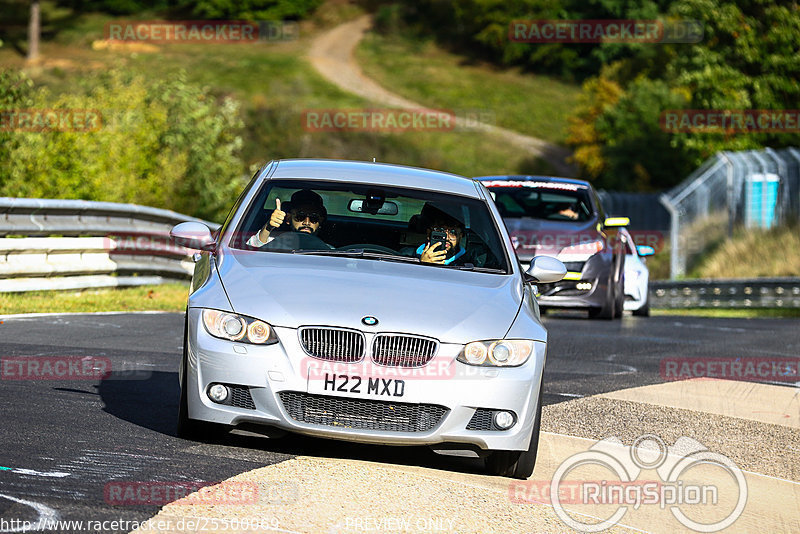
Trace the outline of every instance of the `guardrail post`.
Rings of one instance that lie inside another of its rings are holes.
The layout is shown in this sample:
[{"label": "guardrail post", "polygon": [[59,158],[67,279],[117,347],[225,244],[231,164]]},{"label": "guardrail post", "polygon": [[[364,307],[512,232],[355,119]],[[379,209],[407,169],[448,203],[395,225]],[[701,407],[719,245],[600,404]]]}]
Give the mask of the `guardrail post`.
[{"label": "guardrail post", "polygon": [[671,202],[668,196],[662,195],[658,198],[670,215],[670,279],[675,280],[679,274],[682,275],[682,271],[679,267],[679,259],[678,255],[680,246],[679,241],[679,217],[677,209]]}]

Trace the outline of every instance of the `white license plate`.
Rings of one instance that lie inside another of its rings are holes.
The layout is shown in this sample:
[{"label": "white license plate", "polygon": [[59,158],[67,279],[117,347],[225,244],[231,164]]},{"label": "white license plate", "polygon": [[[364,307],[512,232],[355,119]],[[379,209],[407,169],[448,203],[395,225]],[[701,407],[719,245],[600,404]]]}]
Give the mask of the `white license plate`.
[{"label": "white license plate", "polygon": [[308,382],[308,393],[337,394],[347,394],[360,396],[397,398],[405,396],[405,381],[399,379],[362,377],[358,375],[333,373],[325,373],[318,378],[310,378]]}]

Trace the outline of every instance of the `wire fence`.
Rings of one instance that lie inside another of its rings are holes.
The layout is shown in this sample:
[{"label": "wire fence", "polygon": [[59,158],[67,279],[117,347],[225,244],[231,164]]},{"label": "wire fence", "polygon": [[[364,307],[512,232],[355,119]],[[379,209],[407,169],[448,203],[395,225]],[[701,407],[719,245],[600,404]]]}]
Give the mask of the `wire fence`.
[{"label": "wire fence", "polygon": [[775,150],[767,148],[759,151],[720,152],[707,160],[682,183],[661,196],[661,202],[670,214],[670,277],[674,279],[684,276],[697,257],[708,248],[733,235],[734,229],[738,227],[767,229],[800,220],[800,148],[788,148]]}]

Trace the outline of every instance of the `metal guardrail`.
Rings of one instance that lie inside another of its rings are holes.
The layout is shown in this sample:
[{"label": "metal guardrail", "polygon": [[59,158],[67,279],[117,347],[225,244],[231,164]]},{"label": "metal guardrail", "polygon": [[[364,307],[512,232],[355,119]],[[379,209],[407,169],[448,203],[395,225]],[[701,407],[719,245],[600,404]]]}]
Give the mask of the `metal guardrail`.
[{"label": "metal guardrail", "polygon": [[674,281],[650,281],[650,292],[651,306],[655,308],[800,308],[800,278],[766,278],[749,280],[737,279],[705,279]]},{"label": "metal guardrail", "polygon": [[159,284],[170,280],[190,278],[194,266],[189,257],[191,250],[170,243],[168,233],[171,227],[183,221],[199,221],[216,230],[218,225],[171,211],[138,205],[78,200],[34,199],[0,197],[0,292],[18,292],[49,289],[74,289]]},{"label": "metal guardrail", "polygon": [[[186,221],[199,221],[216,230],[219,225],[167,210],[137,205],[76,200],[24,199],[0,197],[0,292],[19,292],[36,290],[75,289],[159,284],[170,280],[190,278],[194,264],[189,258],[191,250],[171,244],[167,234],[173,225]],[[652,281],[650,287],[651,306],[665,308],[800,308],[800,278],[774,278],[749,280],[710,280]]]}]

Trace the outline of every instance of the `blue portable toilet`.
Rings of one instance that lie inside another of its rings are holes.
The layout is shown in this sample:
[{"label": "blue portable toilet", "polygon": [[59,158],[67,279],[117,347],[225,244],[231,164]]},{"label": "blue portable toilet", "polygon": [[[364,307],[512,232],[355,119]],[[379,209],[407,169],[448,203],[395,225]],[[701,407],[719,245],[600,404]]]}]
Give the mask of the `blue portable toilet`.
[{"label": "blue portable toilet", "polygon": [[776,225],[776,211],[778,196],[779,176],[775,174],[752,174],[747,177],[745,184],[746,193],[745,226],[749,228],[759,228],[768,229]]}]

